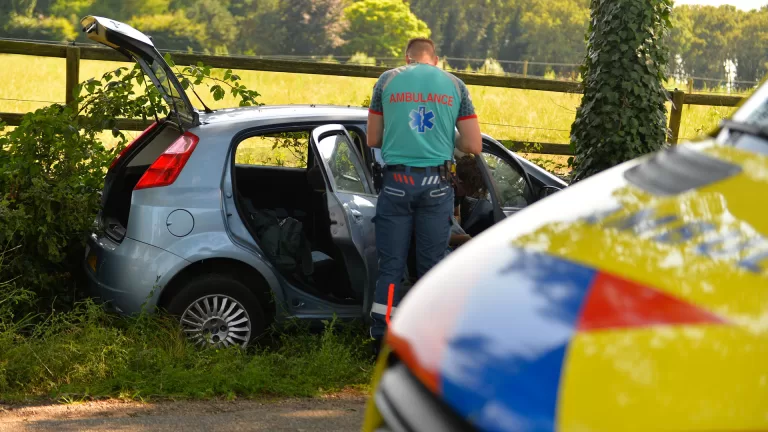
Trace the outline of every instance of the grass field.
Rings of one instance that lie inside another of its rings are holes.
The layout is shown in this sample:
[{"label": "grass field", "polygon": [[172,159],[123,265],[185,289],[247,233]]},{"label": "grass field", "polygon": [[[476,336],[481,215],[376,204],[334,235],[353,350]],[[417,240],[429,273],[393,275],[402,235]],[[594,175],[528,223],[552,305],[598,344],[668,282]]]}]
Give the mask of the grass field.
[{"label": "grass field", "polygon": [[[565,143],[569,141],[569,130],[580,100],[580,95],[535,91],[469,86],[484,131],[495,138],[539,142]],[[245,85],[260,92],[262,104],[327,104],[360,106],[372,90],[375,79],[245,71],[239,71]],[[0,94],[0,112],[24,112],[36,109],[50,102],[64,101],[65,59],[0,54]],[[693,138],[716,126],[717,122],[733,112],[733,108],[719,107],[686,106],[680,133],[682,138]],[[81,80],[97,76],[128,63],[81,61]],[[222,101],[214,102],[207,91],[198,92],[212,108],[235,106],[234,100],[228,97]],[[12,99],[40,101],[47,102],[30,102]]]}]

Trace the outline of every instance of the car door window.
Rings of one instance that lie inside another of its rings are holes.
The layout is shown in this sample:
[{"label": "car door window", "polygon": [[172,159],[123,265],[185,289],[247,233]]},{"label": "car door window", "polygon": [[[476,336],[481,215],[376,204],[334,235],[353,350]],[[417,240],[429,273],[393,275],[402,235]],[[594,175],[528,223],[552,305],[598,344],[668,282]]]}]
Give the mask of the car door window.
[{"label": "car door window", "polygon": [[529,186],[524,176],[509,163],[504,159],[493,154],[483,152],[482,155],[485,162],[496,185],[497,193],[502,208],[520,208],[525,207],[529,204],[528,197],[532,196]]},{"label": "car door window", "polygon": [[335,134],[326,137],[316,144],[320,156],[330,169],[330,174],[332,178],[334,190],[338,192],[359,193],[367,193],[365,185],[366,179],[363,169],[359,162],[358,158],[354,153],[353,145],[345,135],[341,134]]}]

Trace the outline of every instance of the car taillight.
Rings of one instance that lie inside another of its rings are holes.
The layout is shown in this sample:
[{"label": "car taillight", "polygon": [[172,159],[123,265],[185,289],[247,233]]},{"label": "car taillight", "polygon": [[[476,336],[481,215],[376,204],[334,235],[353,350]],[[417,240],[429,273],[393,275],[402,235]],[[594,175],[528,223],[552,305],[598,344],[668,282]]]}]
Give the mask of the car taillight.
[{"label": "car taillight", "polygon": [[126,153],[137,143],[150,132],[155,129],[158,124],[157,122],[154,122],[148,126],[141,134],[122,150],[115,159],[114,159],[109,167],[110,171]]},{"label": "car taillight", "polygon": [[188,132],[186,132],[170,145],[149,168],[143,175],[133,190],[157,187],[167,186],[173,183],[176,179],[194,150],[199,140],[197,136]]}]

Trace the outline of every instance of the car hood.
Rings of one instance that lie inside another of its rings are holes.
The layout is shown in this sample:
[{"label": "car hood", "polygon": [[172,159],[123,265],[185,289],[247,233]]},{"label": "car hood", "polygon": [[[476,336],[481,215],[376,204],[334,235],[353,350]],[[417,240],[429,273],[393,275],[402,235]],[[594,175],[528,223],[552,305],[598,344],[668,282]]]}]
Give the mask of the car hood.
[{"label": "car hood", "polygon": [[675,148],[628,162],[569,187],[496,225],[448,257],[423,278],[396,309],[387,342],[410,369],[434,393],[481,430],[755,430],[768,428],[768,204],[768,158],[707,141]]}]

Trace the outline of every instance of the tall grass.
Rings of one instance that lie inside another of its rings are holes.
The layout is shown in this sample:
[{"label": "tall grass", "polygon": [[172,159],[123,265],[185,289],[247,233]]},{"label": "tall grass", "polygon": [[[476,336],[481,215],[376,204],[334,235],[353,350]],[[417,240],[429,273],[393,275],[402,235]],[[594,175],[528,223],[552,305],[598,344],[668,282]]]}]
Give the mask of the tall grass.
[{"label": "tall grass", "polygon": [[69,312],[53,315],[34,325],[5,326],[0,332],[0,400],[14,401],[45,397],[58,398],[116,397],[129,399],[164,398],[190,398],[276,396],[311,396],[352,386],[364,385],[369,381],[370,365],[363,356],[364,341],[352,331],[331,326],[318,336],[305,331],[281,335],[275,347],[245,350],[237,348],[199,350],[185,341],[176,322],[167,317],[147,316],[136,318],[120,318],[109,315],[100,307],[87,301]]},{"label": "tall grass", "polygon": [[[569,133],[581,96],[577,94],[570,94],[474,86],[469,86],[482,126],[483,131],[499,139],[539,142],[569,143]],[[326,104],[359,106],[372,90],[375,79],[313,75],[306,75],[270,72],[239,71],[245,85],[249,88],[258,90],[262,95],[261,102],[268,104]],[[51,101],[64,101],[65,59],[60,59],[13,55],[0,55],[0,63],[7,65],[0,70],[0,112],[24,112],[38,108],[45,103],[15,101],[2,99],[25,99]],[[719,121],[732,113],[734,109],[724,107],[685,106],[680,134],[684,138],[693,138],[715,127]],[[129,63],[81,61],[81,81]],[[199,92],[207,104],[213,108],[236,106],[235,100],[229,97],[216,103],[206,92]]]},{"label": "tall grass", "polygon": [[357,327],[329,322],[322,333],[314,334],[298,324],[280,333],[275,332],[267,345],[244,350],[237,347],[201,350],[186,341],[176,320],[163,315],[143,313],[135,317],[123,318],[106,313],[103,308],[89,300],[79,303],[71,311],[54,313],[48,316],[13,316],[17,304],[32,301],[31,293],[18,288],[12,283],[0,283],[0,401],[18,401],[42,398],[55,398],[67,400],[101,397],[113,397],[133,399],[280,396],[311,396],[352,386],[363,386],[370,381],[370,361],[365,357],[366,342]]}]

